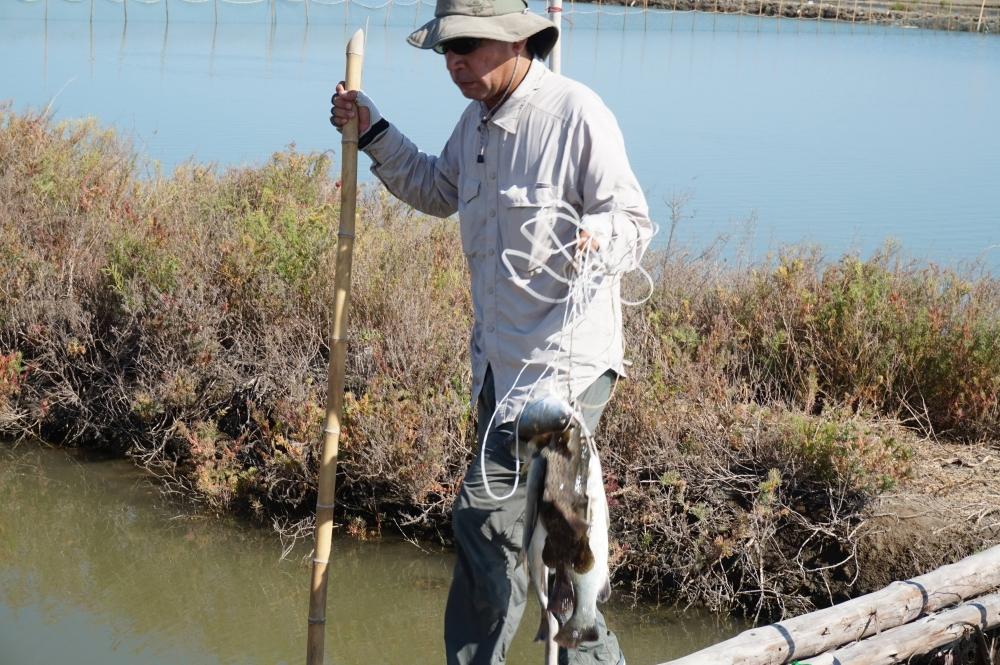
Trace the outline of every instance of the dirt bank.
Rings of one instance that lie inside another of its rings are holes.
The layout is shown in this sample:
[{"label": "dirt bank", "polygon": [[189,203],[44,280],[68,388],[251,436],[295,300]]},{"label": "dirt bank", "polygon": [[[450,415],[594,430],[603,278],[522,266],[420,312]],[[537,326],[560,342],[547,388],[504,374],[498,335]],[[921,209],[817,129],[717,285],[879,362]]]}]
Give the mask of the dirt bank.
[{"label": "dirt bank", "polygon": [[[836,21],[861,25],[886,25],[940,30],[993,33],[1000,33],[1000,4],[995,0],[980,1],[970,0],[942,0],[938,2],[926,0],[745,0],[609,0],[601,2],[581,2],[581,4],[656,8],[674,11],[698,11],[712,13],[739,14],[754,17],[775,17],[792,19]],[[572,8],[564,10],[571,16]]]},{"label": "dirt bank", "polygon": [[953,444],[922,440],[915,446],[911,479],[894,491],[878,496],[867,509],[862,528],[859,553],[859,584],[866,589],[880,588],[892,581],[912,576],[956,560],[973,551],[1000,543],[1000,446]]}]

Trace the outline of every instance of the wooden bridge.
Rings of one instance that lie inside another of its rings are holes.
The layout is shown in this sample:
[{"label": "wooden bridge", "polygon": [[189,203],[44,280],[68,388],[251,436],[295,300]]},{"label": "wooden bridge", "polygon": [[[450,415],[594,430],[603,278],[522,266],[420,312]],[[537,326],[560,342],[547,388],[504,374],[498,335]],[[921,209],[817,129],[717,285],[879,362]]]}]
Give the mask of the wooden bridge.
[{"label": "wooden bridge", "polygon": [[[910,580],[898,581],[879,591],[818,611],[773,624],[748,630],[728,640],[663,665],[781,665],[792,663],[803,665],[895,665],[969,637],[977,638],[985,647],[984,632],[1000,626],[1000,545]],[[985,654],[981,663],[992,663]]]}]

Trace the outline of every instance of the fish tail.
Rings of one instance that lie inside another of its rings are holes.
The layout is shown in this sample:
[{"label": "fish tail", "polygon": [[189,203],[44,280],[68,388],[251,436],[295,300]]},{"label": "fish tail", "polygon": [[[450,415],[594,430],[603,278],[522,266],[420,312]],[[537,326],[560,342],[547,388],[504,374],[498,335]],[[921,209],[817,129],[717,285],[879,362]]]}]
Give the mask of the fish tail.
[{"label": "fish tail", "polygon": [[585,617],[577,611],[561,628],[554,638],[559,646],[569,649],[575,649],[583,642],[596,641],[599,637],[597,626],[596,617]]}]

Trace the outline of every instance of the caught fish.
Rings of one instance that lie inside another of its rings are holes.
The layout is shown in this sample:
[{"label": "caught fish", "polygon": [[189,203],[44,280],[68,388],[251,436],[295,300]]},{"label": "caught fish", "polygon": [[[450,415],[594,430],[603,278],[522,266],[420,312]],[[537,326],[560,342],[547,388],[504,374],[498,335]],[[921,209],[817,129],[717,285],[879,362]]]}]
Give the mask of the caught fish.
[{"label": "caught fish", "polygon": [[[608,530],[609,518],[600,462],[595,450],[571,419],[561,430],[546,434],[541,428],[532,432],[532,443],[535,449],[528,472],[523,551],[535,593],[543,609],[541,624],[536,639],[546,642],[546,660],[550,665],[555,662],[556,645],[575,649],[580,643],[598,639],[596,603],[605,601],[610,594],[608,563]],[[530,402],[520,420],[529,419],[529,425],[544,414],[560,413],[552,404],[532,406]],[[554,570],[554,582],[549,594],[547,573]],[[544,418],[547,423],[563,422],[560,418]],[[518,432],[530,433],[529,427],[518,426]]]}]

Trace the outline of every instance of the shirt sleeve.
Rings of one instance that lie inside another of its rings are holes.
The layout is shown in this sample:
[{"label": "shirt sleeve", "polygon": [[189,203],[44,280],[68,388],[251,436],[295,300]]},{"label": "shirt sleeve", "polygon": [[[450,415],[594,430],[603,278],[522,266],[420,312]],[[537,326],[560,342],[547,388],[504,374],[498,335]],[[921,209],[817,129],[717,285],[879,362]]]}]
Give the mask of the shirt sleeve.
[{"label": "shirt sleeve", "polygon": [[458,197],[457,187],[458,175],[457,166],[462,123],[460,121],[439,156],[429,155],[418,150],[417,146],[391,124],[363,148],[373,161],[371,170],[396,197],[422,212],[439,217],[448,217],[457,211]]},{"label": "shirt sleeve", "polygon": [[582,115],[574,133],[573,152],[578,162],[577,186],[582,198],[582,213],[581,226],[595,237],[600,245],[599,253],[613,273],[630,271],[638,267],[653,235],[653,225],[650,219],[646,199],[629,164],[621,131],[611,111],[596,97],[584,102]]}]

